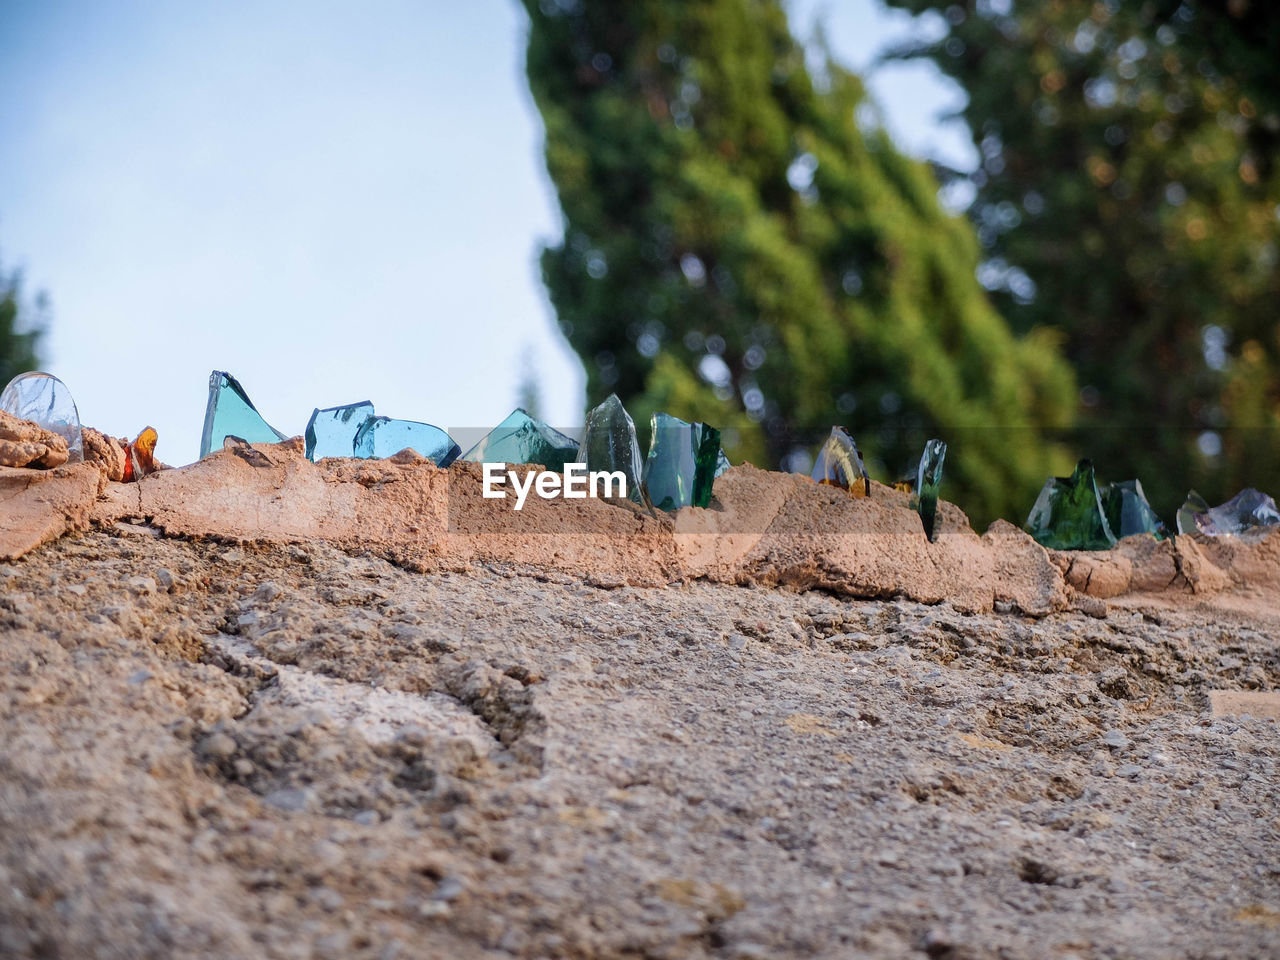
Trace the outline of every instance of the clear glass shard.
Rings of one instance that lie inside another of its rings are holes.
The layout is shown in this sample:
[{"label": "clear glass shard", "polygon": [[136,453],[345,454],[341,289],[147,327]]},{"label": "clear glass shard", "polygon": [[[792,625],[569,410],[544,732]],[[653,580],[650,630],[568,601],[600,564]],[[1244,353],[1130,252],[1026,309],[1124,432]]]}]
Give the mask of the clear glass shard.
[{"label": "clear glass shard", "polygon": [[830,435],[818,453],[811,476],[818,483],[836,486],[848,490],[854,497],[867,497],[870,492],[870,481],[856,443],[843,426],[833,426]]},{"label": "clear glass shard", "polygon": [[1176,515],[1177,530],[1181,534],[1197,532],[1209,536],[1238,535],[1250,529],[1280,525],[1280,510],[1273,498],[1253,488],[1245,488],[1230,500],[1219,506],[1210,508],[1206,501],[1194,491],[1190,492],[1186,501]]},{"label": "clear glass shard", "polygon": [[250,443],[274,443],[284,441],[287,437],[269,425],[260,415],[237,380],[225,371],[213,371],[210,377],[208,398],[199,457],[204,458],[212,451],[222,449],[226,436],[238,437]]},{"label": "clear glass shard", "polygon": [[441,468],[446,467],[460,455],[460,449],[447,432],[438,427],[424,423],[375,416],[365,420],[356,432],[354,440],[354,456],[365,459],[390,457],[405,449],[411,449]]},{"label": "clear glass shard", "polygon": [[473,462],[500,462],[514,464],[539,464],[553,471],[562,472],[565,463],[576,462],[578,447],[577,441],[531,416],[522,408],[518,408],[462,456],[462,460]]},{"label": "clear glass shard", "polygon": [[722,448],[718,454],[715,472],[715,477],[717,478],[730,469],[732,465]]},{"label": "clear glass shard", "polygon": [[62,436],[67,442],[69,463],[83,462],[84,451],[80,420],[75,402],[66,384],[54,375],[33,370],[14,377],[0,394],[0,409],[22,419],[32,421],[45,429]]},{"label": "clear glass shard", "polygon": [[1168,534],[1167,528],[1148,502],[1139,479],[1109,483],[1100,488],[1100,496],[1109,526],[1118,539],[1139,534],[1151,534],[1158,540],[1164,539]]},{"label": "clear glass shard", "polygon": [[1025,528],[1037,542],[1052,549],[1069,550],[1107,550],[1117,542],[1106,518],[1096,484],[1092,461],[1080,460],[1070,478],[1048,478],[1027,519]]},{"label": "clear glass shard", "polygon": [[588,471],[621,472],[625,478],[627,498],[641,506],[652,509],[642,483],[643,463],[633,421],[616,394],[612,394],[602,403],[588,412],[582,440],[577,451],[577,462],[585,462]]},{"label": "clear glass shard", "polygon": [[307,458],[314,462],[320,459],[331,457],[354,457],[355,437],[361,426],[374,415],[374,405],[367,400],[358,403],[331,408],[314,410],[305,430],[305,451]]},{"label": "clear glass shard", "polygon": [[935,540],[935,524],[937,504],[947,448],[947,444],[939,439],[930,439],[926,444],[916,471],[914,486],[915,492],[912,498],[912,506],[919,512],[926,535],[931,542]]},{"label": "clear glass shard", "polygon": [[651,419],[651,443],[643,471],[643,484],[651,503],[659,509],[670,512],[686,506],[706,507],[710,504],[713,484],[721,452],[719,430],[700,423],[689,423],[664,413],[655,413]]}]

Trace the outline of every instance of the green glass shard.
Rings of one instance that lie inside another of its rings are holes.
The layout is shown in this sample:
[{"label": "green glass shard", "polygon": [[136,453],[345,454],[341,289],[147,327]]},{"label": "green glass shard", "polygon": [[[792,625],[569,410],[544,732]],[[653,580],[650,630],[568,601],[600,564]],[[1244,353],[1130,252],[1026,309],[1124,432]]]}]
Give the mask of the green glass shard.
[{"label": "green glass shard", "polygon": [[1118,539],[1139,534],[1151,534],[1158,540],[1163,540],[1168,534],[1167,528],[1147,501],[1140,480],[1135,480],[1109,483],[1100,488],[1100,498],[1111,530]]},{"label": "green glass shard", "polygon": [[552,471],[561,472],[566,463],[576,462],[578,442],[528,414],[524,409],[518,408],[462,456],[462,460],[473,462],[500,462],[514,464],[539,464]]},{"label": "green glass shard", "polygon": [[718,453],[716,467],[714,476],[717,478],[730,469],[732,465],[722,448]]},{"label": "green glass shard", "polygon": [[643,507],[652,509],[642,483],[642,461],[634,423],[616,394],[611,394],[606,400],[588,413],[582,439],[577,452],[577,462],[585,463],[589,472],[602,471],[623,473],[627,498]]},{"label": "green glass shard", "polygon": [[288,439],[285,435],[271,427],[260,415],[237,380],[228,373],[214,370],[210,375],[209,390],[200,451],[201,458],[209,455],[211,451],[222,449],[225,438],[229,436],[238,437],[250,443],[275,443]]},{"label": "green glass shard", "polygon": [[1037,542],[1052,549],[1069,550],[1106,550],[1117,542],[1102,507],[1095,480],[1092,462],[1086,459],[1080,461],[1070,478],[1051,478],[1047,480],[1028,517],[1025,528]]},{"label": "green glass shard", "polygon": [[377,416],[366,419],[356,432],[353,443],[354,455],[359,458],[368,459],[390,457],[405,449],[411,449],[441,468],[446,467],[460,455],[460,449],[447,432],[438,427],[423,423]]},{"label": "green glass shard", "polygon": [[1208,503],[1193,490],[1189,494],[1187,500],[1177,513],[1176,522],[1178,533],[1184,534],[1196,532],[1209,536],[1238,535],[1250,529],[1280,525],[1280,510],[1273,498],[1253,488],[1245,488],[1229,501],[1217,507],[1209,507]]},{"label": "green glass shard", "polygon": [[327,457],[354,457],[355,437],[361,426],[374,415],[374,406],[369,400],[339,407],[314,410],[305,430],[306,457],[314,462]]},{"label": "green glass shard", "polygon": [[651,420],[651,444],[644,464],[643,483],[650,500],[657,508],[670,512],[686,506],[707,507],[711,501],[713,483],[720,454],[720,431],[701,423],[689,423],[664,413],[655,413]]},{"label": "green glass shard", "polygon": [[941,439],[930,439],[926,444],[918,465],[914,482],[914,493],[911,500],[912,507],[919,512],[926,535],[931,542],[935,540],[935,524],[937,504],[947,446]]},{"label": "green glass shard", "polygon": [[867,497],[870,492],[870,481],[856,443],[843,426],[833,426],[830,435],[818,453],[811,477],[818,483],[836,486],[848,490],[854,497]]}]

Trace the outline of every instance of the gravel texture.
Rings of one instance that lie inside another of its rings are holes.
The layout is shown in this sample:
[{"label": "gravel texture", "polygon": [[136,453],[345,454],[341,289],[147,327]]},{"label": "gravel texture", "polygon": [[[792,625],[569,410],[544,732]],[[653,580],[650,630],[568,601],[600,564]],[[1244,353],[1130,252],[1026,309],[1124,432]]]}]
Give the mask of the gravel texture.
[{"label": "gravel texture", "polygon": [[108,530],[60,540],[0,568],[0,956],[56,958],[290,958],[1257,957],[1280,956],[1280,745],[1276,720],[1211,714],[1209,691],[1271,691],[1280,685],[1280,617],[1114,605],[1105,619],[1063,612],[1041,618],[702,581],[656,588],[586,586],[565,574],[527,575],[489,563],[449,573],[417,573],[326,545],[241,544],[164,538],[143,523]]}]

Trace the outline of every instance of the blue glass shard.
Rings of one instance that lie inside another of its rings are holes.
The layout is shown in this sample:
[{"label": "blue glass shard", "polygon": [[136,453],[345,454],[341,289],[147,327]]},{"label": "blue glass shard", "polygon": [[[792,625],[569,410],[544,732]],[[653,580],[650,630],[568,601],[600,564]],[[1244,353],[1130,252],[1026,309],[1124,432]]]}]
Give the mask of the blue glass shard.
[{"label": "blue glass shard", "polygon": [[68,388],[59,378],[45,372],[33,371],[15,376],[0,394],[0,409],[21,419],[32,421],[47,430],[63,437],[67,442],[69,463],[83,462],[83,441],[77,407]]},{"label": "blue glass shard", "polygon": [[578,442],[529,415],[525,410],[518,408],[468,451],[461,459],[471,462],[499,462],[515,464],[540,464],[550,470],[562,473],[565,463],[576,462]]},{"label": "blue glass shard", "polygon": [[722,448],[718,454],[717,462],[714,477],[717,478],[731,468],[732,465]]},{"label": "blue glass shard", "polygon": [[357,431],[354,440],[354,456],[367,459],[389,457],[405,449],[411,449],[440,467],[446,467],[460,455],[460,449],[447,432],[433,425],[417,422],[392,419],[380,416],[367,418]]},{"label": "blue glass shard", "polygon": [[1166,527],[1147,500],[1140,481],[1134,480],[1109,483],[1100,488],[1099,493],[1109,525],[1117,539],[1144,533],[1153,535],[1156,540],[1163,540],[1168,534]]},{"label": "blue glass shard", "polygon": [[374,415],[374,406],[369,400],[338,407],[314,410],[305,430],[306,457],[314,462],[327,457],[354,457],[355,437],[361,426]]},{"label": "blue glass shard", "polygon": [[213,370],[210,377],[209,391],[200,449],[201,459],[212,451],[221,449],[227,436],[238,437],[250,443],[275,443],[289,439],[268,424],[257,411],[238,381],[226,372]]}]

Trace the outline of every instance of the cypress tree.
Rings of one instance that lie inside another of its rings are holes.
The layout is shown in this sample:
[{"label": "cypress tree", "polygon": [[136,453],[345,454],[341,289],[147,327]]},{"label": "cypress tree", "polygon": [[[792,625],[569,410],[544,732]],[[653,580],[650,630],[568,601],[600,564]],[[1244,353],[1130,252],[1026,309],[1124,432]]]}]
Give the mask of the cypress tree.
[{"label": "cypress tree", "polygon": [[929,57],[970,95],[963,112],[983,161],[970,180],[977,196],[970,210],[984,247],[984,276],[1014,329],[1058,329],[1081,385],[1078,447],[1108,480],[1140,476],[1158,512],[1168,518],[1192,486],[1219,503],[1246,485],[1280,490],[1280,268],[1280,4],[1234,0],[1055,0],[1045,3],[1011,3],[1007,0],[888,0],[894,6],[937,13],[947,29],[934,43],[898,52],[898,56]]},{"label": "cypress tree", "polygon": [[729,456],[770,467],[791,463],[799,450],[812,450],[834,422],[848,425],[883,480],[915,460],[927,435],[951,441],[944,495],[963,504],[978,523],[1003,514],[1020,520],[1047,474],[1069,468],[1070,458],[1048,441],[1048,431],[1070,424],[1076,390],[1053,334],[1037,329],[1014,336],[974,277],[980,251],[972,226],[940,208],[937,182],[927,166],[901,155],[867,113],[863,84],[823,51],[807,51],[793,38],[778,0],[655,0],[643,4],[591,0],[524,0],[531,22],[526,70],[546,128],[546,160],[564,214],[564,240],[542,250],[542,271],[563,332],[586,366],[590,402],[616,391],[642,425],[656,409],[721,427]]},{"label": "cypress tree", "polygon": [[37,296],[34,307],[27,304],[23,297],[21,272],[16,270],[6,273],[0,264],[0,390],[17,374],[35,369],[38,365],[37,347],[44,330],[44,317],[47,312],[47,301],[43,295]]}]

